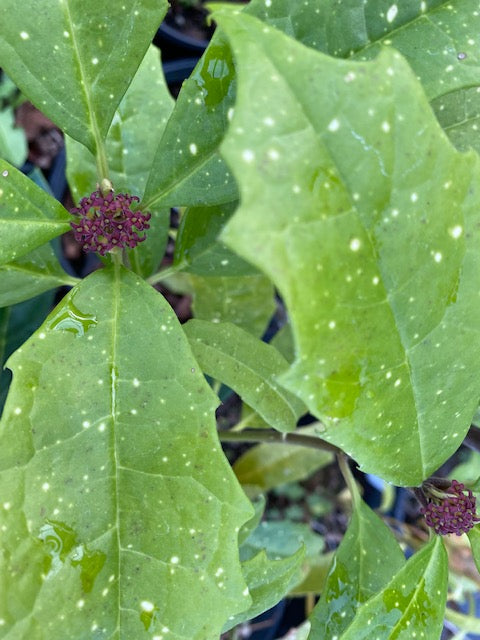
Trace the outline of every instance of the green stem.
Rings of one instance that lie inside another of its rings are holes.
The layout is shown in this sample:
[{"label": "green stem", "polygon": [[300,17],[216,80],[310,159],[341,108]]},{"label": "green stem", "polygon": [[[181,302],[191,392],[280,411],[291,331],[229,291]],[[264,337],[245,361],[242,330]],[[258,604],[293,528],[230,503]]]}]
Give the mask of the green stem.
[{"label": "green stem", "polygon": [[186,266],[187,262],[180,262],[179,264],[168,267],[154,274],[147,279],[147,282],[152,285],[154,285],[166,279],[172,275],[182,270]]},{"label": "green stem", "polygon": [[94,131],[96,147],[96,156],[97,172],[99,180],[98,179],[100,186],[104,180],[109,180],[109,169],[107,156],[105,144],[103,140],[98,131],[97,127],[95,127]]},{"label": "green stem", "polygon": [[246,429],[240,432],[234,431],[218,431],[220,442],[247,442],[270,443],[278,443],[302,446],[329,451],[337,454],[342,453],[339,448],[315,436],[310,436],[297,433],[281,433],[277,431],[268,429]]},{"label": "green stem", "polygon": [[354,504],[357,505],[361,498],[357,487],[356,482],[350,469],[347,457],[343,452],[337,453],[337,458],[340,470],[346,483],[352,498]]},{"label": "green stem", "polygon": [[119,268],[123,265],[123,261],[122,250],[117,248],[116,248],[110,252],[113,266],[114,264],[115,270],[115,274],[119,274]]},{"label": "green stem", "polygon": [[252,411],[249,413],[234,426],[232,427],[231,431],[235,432],[239,432],[244,431],[247,426],[251,423],[252,418],[256,415],[256,411]]},{"label": "green stem", "polygon": [[212,384],[212,391],[218,396],[222,385],[221,381],[217,380],[214,380]]}]

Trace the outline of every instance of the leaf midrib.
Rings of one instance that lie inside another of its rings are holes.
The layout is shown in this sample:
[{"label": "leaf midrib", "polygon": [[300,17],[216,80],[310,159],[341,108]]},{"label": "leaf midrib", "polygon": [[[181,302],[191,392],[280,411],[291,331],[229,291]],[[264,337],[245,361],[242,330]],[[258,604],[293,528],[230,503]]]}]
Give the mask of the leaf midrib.
[{"label": "leaf midrib", "polygon": [[119,314],[120,290],[120,264],[116,261],[114,265],[114,271],[112,297],[113,302],[112,317],[112,341],[110,391],[111,395],[110,413],[111,415],[111,442],[113,462],[115,469],[114,481],[115,485],[115,517],[116,543],[118,552],[117,573],[117,583],[118,587],[117,594],[117,621],[116,628],[120,635],[121,625],[121,548],[119,513],[119,463],[118,459],[116,427],[117,397],[118,382],[117,375],[118,332]]},{"label": "leaf midrib", "polygon": [[65,8],[64,14],[66,18],[70,31],[74,50],[78,64],[78,67],[81,79],[79,85],[83,91],[85,98],[88,116],[90,120],[92,132],[96,147],[95,154],[102,143],[102,139],[97,120],[90,91],[90,84],[87,78],[83,62],[80,54],[80,50],[77,41],[76,33],[73,22],[68,1],[62,4]]}]

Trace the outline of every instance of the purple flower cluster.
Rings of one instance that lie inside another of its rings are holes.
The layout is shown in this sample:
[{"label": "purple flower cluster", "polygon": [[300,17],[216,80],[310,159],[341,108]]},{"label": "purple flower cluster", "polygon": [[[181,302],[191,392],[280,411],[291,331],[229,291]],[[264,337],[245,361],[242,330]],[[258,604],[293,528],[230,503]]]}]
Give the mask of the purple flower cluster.
[{"label": "purple flower cluster", "polygon": [[[454,533],[459,536],[467,532],[480,521],[476,514],[476,499],[470,490],[465,489],[464,484],[452,479],[451,485],[445,490],[441,491],[436,490],[430,493],[427,488],[426,495],[428,501],[426,507],[421,508],[421,512],[425,515],[425,519],[428,526],[434,529],[437,534],[444,535]],[[445,497],[439,497],[441,493]]]},{"label": "purple flower cluster", "polygon": [[98,189],[89,196],[82,198],[78,208],[71,209],[71,213],[80,217],[80,221],[70,223],[75,233],[75,239],[81,244],[84,251],[89,252],[97,252],[103,255],[117,247],[122,248],[128,247],[133,248],[146,237],[138,234],[148,228],[151,214],[132,210],[132,203],[140,201],[138,197],[120,193],[115,195],[113,191],[104,196]]}]

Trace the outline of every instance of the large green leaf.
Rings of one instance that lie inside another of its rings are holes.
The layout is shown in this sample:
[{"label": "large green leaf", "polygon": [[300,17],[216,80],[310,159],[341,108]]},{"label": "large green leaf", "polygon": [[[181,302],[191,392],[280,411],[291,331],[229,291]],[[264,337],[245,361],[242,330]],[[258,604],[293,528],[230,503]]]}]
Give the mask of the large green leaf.
[{"label": "large green leaf", "polygon": [[116,5],[107,0],[61,0],[55,4],[47,0],[25,0],[20,5],[14,0],[2,0],[2,30],[0,38],[0,64],[28,98],[66,133],[95,152],[99,143],[106,135],[116,108],[134,75],[168,6],[166,0],[135,0]]},{"label": "large green leaf", "polygon": [[[236,460],[233,468],[239,481],[244,486],[249,484],[249,494],[251,498],[256,494],[282,485],[289,482],[293,482],[305,479],[317,470],[331,463],[334,458],[330,452],[294,445],[269,443],[257,445],[251,448]],[[298,433],[315,433],[314,429],[306,428],[298,430]]]},{"label": "large green leaf", "polygon": [[[427,545],[413,556],[386,587],[359,609],[352,623],[343,634],[339,636],[339,640],[388,640],[414,638],[428,638],[434,640],[440,638],[445,610],[447,590],[448,568],[448,558],[441,536],[435,536]],[[321,630],[315,636],[312,631],[309,640],[324,640],[325,636]]]},{"label": "large green leaf", "polygon": [[[426,88],[427,95],[445,126],[452,127],[448,133],[460,148],[471,143],[478,149],[480,142],[475,121],[480,111],[476,90],[479,70],[476,40],[480,18],[476,0],[456,0],[455,4],[441,0],[405,0],[395,3],[390,0],[378,0],[367,2],[328,0],[310,0],[307,4],[294,0],[252,0],[243,11],[257,17],[309,47],[336,57],[365,59],[374,57],[383,46],[394,46],[404,55]],[[234,66],[226,39],[217,32],[204,55],[180,93],[175,109],[157,153],[147,189],[147,200],[173,205],[216,204],[234,200],[236,193],[235,184],[218,151],[232,113],[236,89]],[[193,142],[195,153],[189,151]]]},{"label": "large green leaf", "polygon": [[390,530],[382,521],[363,501],[355,488],[353,503],[353,514],[347,530],[336,552],[320,599],[310,617],[312,627],[310,640],[330,639],[341,636],[355,616],[359,607],[388,583],[394,574],[402,568],[405,562],[403,553]]},{"label": "large green leaf", "polygon": [[204,277],[189,273],[189,281],[193,297],[193,302],[192,306],[195,318],[213,322],[230,322],[257,336],[262,336],[275,310],[274,287],[271,281],[263,273],[258,272],[249,276],[208,276]]},{"label": "large green leaf", "polygon": [[177,319],[162,297],[142,280],[119,266],[95,272],[76,287],[49,316],[43,325],[7,363],[15,374],[2,418],[0,436],[0,483],[2,488],[0,514],[0,614],[3,637],[73,640],[101,637],[128,640],[167,635],[173,640],[214,640],[227,619],[251,605],[238,558],[237,531],[253,512],[221,451],[216,434],[214,414],[216,401],[195,361]]},{"label": "large green leaf", "polygon": [[251,607],[246,611],[231,617],[223,629],[225,631],[243,622],[251,619],[271,608],[279,602],[299,580],[301,575],[301,565],[305,555],[305,550],[302,546],[291,556],[271,561],[263,550],[252,558],[242,563],[243,574],[248,586],[252,602]]},{"label": "large green leaf", "polygon": [[67,275],[60,265],[50,245],[46,244],[12,262],[0,266],[0,307],[9,306],[33,297],[45,291],[65,284],[70,285],[75,284],[76,280]]},{"label": "large green leaf", "polygon": [[397,484],[415,485],[434,471],[459,446],[469,426],[480,389],[473,388],[480,348],[471,319],[479,283],[479,166],[475,155],[462,155],[452,148],[433,116],[419,83],[397,52],[385,51],[375,62],[355,63],[330,58],[306,48],[249,16],[222,14],[216,17],[231,38],[239,68],[239,90],[234,119],[222,149],[239,180],[242,204],[227,225],[222,237],[232,248],[265,272],[277,286],[289,310],[298,358],[282,382],[304,400],[310,411],[326,423],[325,438],[344,449],[366,468]]},{"label": "large green leaf", "polygon": [[275,348],[263,342],[244,330],[230,323],[215,323],[198,320],[190,320],[183,326],[195,356],[204,372],[213,378],[222,382],[238,393],[262,418],[279,431],[290,431],[294,429],[298,418],[306,411],[303,403],[291,393],[287,392],[277,384],[276,377],[288,367],[287,362]]},{"label": "large green leaf", "polygon": [[8,163],[0,158],[0,265],[10,262],[19,258],[53,238],[70,229],[69,221],[72,219],[69,213],[55,200],[20,172]]}]

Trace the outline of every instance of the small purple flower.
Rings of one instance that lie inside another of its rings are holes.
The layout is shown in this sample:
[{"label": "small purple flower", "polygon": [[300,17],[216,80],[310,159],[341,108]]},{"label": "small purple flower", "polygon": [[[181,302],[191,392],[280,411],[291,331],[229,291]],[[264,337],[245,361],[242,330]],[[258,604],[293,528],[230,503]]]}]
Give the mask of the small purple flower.
[{"label": "small purple flower", "polygon": [[476,514],[476,499],[470,490],[465,488],[464,484],[452,479],[450,486],[440,489],[431,482],[425,483],[422,488],[426,501],[426,506],[422,507],[421,512],[425,515],[425,519],[428,526],[434,529],[435,533],[442,535],[454,533],[459,536],[466,533],[480,521]]},{"label": "small purple flower", "polygon": [[149,228],[148,222],[152,214],[132,210],[132,203],[140,201],[138,197],[120,193],[115,195],[112,190],[104,196],[99,189],[89,196],[82,198],[78,208],[70,209],[72,214],[80,217],[79,221],[71,223],[76,240],[81,244],[84,251],[89,252],[97,252],[103,255],[115,248],[133,248],[145,239],[145,235],[140,237],[139,233]]}]

